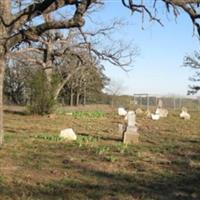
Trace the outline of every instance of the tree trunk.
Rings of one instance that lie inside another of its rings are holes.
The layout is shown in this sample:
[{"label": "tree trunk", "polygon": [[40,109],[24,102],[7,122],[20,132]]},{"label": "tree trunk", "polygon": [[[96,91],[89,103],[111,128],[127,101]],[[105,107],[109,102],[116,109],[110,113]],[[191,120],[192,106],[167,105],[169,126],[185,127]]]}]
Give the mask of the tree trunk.
[{"label": "tree trunk", "polygon": [[70,96],[70,106],[73,106],[73,99],[74,95],[73,90],[71,87]]},{"label": "tree trunk", "polygon": [[3,85],[4,79],[5,61],[5,45],[7,41],[6,39],[3,39],[8,37],[6,28],[2,21],[2,18],[8,23],[11,18],[11,0],[2,1],[0,0],[0,9],[1,17],[0,24],[0,56],[0,147],[3,143],[4,139],[3,122]]},{"label": "tree trunk", "polygon": [[83,105],[86,105],[86,87],[84,86],[83,101]]},{"label": "tree trunk", "polygon": [[4,55],[2,51],[3,49],[4,48],[0,46],[0,147],[3,143],[4,138],[3,123],[3,86],[4,76],[5,62]]},{"label": "tree trunk", "polygon": [[64,79],[63,79],[59,85],[57,87],[54,94],[54,100],[58,100],[57,99],[61,91],[66,84],[73,76],[74,75],[78,72],[79,69],[80,71],[80,67],[77,67],[75,70]]},{"label": "tree trunk", "polygon": [[77,92],[76,97],[76,103],[77,107],[79,104],[79,100],[80,96],[79,92]]}]

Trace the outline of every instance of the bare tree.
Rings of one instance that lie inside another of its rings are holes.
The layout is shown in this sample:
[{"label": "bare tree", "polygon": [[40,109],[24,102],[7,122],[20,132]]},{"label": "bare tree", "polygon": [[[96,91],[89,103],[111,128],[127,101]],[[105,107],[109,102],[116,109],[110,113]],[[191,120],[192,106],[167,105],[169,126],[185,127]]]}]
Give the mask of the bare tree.
[{"label": "bare tree", "polygon": [[200,19],[200,12],[199,8],[200,4],[200,0],[156,0],[150,1],[153,3],[149,5],[149,1],[141,0],[136,1],[134,0],[122,0],[123,5],[132,11],[132,13],[138,13],[142,14],[143,22],[146,15],[148,17],[150,21],[155,21],[159,23],[159,24],[163,26],[162,22],[159,17],[158,15],[160,8],[158,8],[160,3],[161,5],[162,3],[168,13],[172,12],[174,16],[177,17],[180,15],[181,11],[187,13],[196,29],[200,37],[200,25],[198,20]]},{"label": "bare tree", "polygon": [[198,92],[199,90],[200,92],[200,53],[196,51],[193,56],[186,56],[184,60],[184,66],[189,67],[195,70],[195,74],[191,77],[190,76],[189,80],[194,83],[193,84],[189,86],[188,94],[194,94]]}]

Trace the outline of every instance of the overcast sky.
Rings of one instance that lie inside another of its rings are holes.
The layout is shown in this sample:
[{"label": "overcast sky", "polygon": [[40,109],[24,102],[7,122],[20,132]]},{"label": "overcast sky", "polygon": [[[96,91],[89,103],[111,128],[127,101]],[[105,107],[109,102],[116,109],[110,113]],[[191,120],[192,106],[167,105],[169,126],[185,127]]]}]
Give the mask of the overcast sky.
[{"label": "overcast sky", "polygon": [[[139,47],[139,56],[137,56],[133,69],[128,73],[125,72],[105,62],[106,68],[106,74],[112,79],[122,85],[122,94],[145,93],[167,95],[171,94],[186,95],[189,83],[188,78],[192,74],[192,70],[188,68],[182,67],[183,59],[186,54],[192,54],[193,51],[198,50],[199,44],[197,37],[193,35],[193,27],[189,17],[182,13],[175,21],[172,15],[167,16],[160,4],[159,8],[161,11],[160,16],[165,27],[161,27],[158,23],[150,23],[147,17],[144,26],[144,30],[142,30],[141,17],[137,15],[132,15],[127,9],[123,7],[120,0],[107,0],[104,9],[94,15],[97,21],[103,21],[108,24],[112,19],[118,17],[126,20],[130,23],[112,36],[116,39],[123,39],[126,41],[133,41],[135,46]],[[146,0],[150,4],[152,0]]]}]

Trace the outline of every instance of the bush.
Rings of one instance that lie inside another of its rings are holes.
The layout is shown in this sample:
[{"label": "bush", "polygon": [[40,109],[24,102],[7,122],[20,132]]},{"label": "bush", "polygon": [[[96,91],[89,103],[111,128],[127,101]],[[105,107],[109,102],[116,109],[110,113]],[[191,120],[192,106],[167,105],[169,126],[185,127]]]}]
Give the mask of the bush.
[{"label": "bush", "polygon": [[31,77],[29,83],[30,92],[29,103],[28,108],[31,113],[36,114],[41,114],[39,115],[47,114],[51,113],[55,104],[54,95],[54,89],[53,85],[55,84],[49,82],[47,79],[45,72],[42,70],[37,70]]}]

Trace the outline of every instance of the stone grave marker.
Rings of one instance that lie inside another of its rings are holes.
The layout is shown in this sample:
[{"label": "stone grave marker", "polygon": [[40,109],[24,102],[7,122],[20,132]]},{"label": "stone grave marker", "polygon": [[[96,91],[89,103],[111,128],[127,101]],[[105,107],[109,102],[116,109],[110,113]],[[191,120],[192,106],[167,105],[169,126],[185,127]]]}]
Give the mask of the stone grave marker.
[{"label": "stone grave marker", "polygon": [[163,106],[163,102],[160,98],[158,102],[158,108],[162,108]]},{"label": "stone grave marker", "polygon": [[136,125],[136,116],[134,111],[129,111],[127,114],[127,126],[125,131],[123,135],[123,143],[128,144],[135,144],[139,142],[139,133],[137,131],[138,129]]},{"label": "stone grave marker", "polygon": [[180,114],[180,118],[187,120],[190,120],[191,117],[189,113],[188,114],[188,109],[184,107],[183,106],[182,111]]}]

